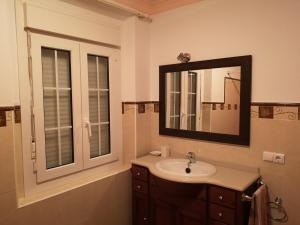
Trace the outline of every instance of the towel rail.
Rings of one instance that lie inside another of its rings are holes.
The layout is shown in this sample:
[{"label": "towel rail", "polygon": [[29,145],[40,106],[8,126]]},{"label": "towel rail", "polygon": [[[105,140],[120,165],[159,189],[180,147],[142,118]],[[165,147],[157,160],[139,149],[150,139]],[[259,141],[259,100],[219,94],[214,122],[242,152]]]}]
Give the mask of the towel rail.
[{"label": "towel rail", "polygon": [[[244,193],[243,193],[241,197],[241,201],[249,201],[247,202],[252,201],[253,197],[248,195]],[[258,187],[259,187],[264,184],[263,180],[260,178],[261,179],[257,180],[257,183]]]},{"label": "towel rail", "polygon": [[[275,221],[282,222],[287,222],[288,220],[288,216],[286,210],[283,208],[282,203],[282,199],[279,197],[275,197],[274,201],[272,201],[268,202],[269,209],[272,210],[276,210],[283,215],[280,216],[282,217],[273,217],[271,213],[271,211],[268,215],[270,219]],[[254,197],[252,196],[246,195],[248,194],[243,193],[241,197],[241,201],[247,202],[251,202],[252,201]],[[259,187],[265,183],[260,179],[257,181],[258,187]]]}]

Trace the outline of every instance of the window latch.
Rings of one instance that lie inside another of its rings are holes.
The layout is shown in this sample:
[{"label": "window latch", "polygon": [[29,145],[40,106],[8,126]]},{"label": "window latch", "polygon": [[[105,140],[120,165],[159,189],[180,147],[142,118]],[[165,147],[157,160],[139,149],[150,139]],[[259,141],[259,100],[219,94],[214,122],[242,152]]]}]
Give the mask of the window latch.
[{"label": "window latch", "polygon": [[89,138],[93,137],[92,136],[91,124],[89,120],[86,120],[84,123],[85,128],[87,128]]}]

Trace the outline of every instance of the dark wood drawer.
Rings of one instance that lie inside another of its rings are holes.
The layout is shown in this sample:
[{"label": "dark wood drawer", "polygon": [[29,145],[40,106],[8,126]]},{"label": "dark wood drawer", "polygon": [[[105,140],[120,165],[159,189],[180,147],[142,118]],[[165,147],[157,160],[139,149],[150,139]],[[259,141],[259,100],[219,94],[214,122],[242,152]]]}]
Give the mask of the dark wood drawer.
[{"label": "dark wood drawer", "polygon": [[143,194],[147,194],[148,192],[148,184],[145,182],[135,179],[133,181],[133,191],[138,192]]},{"label": "dark wood drawer", "polygon": [[147,182],[148,180],[148,169],[144,167],[133,165],[131,170],[132,172],[132,174],[133,178],[145,181]]},{"label": "dark wood drawer", "polygon": [[226,189],[214,186],[211,186],[209,189],[209,201],[215,203],[229,207],[234,208],[235,208],[236,198],[236,193],[233,191]]},{"label": "dark wood drawer", "polygon": [[210,204],[209,207],[210,207],[209,211],[210,219],[211,219],[230,225],[235,225],[235,211],[232,209],[231,209],[214,204]]}]

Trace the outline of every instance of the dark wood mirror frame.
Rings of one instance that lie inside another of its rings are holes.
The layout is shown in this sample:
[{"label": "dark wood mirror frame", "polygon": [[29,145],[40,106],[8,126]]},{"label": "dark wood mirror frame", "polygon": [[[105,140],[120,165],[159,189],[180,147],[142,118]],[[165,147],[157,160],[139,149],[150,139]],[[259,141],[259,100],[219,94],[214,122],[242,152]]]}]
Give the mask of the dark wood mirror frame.
[{"label": "dark wood mirror frame", "polygon": [[[180,137],[203,140],[234,144],[250,146],[250,118],[251,96],[251,87],[252,65],[252,58],[251,54],[246,56],[243,56],[208,60],[177,64],[163,65],[159,67],[159,105],[160,109],[159,118],[159,134],[164,135]],[[171,72],[176,72],[192,70],[210,69],[215,68],[230,67],[234,67],[237,66],[241,66],[241,75],[240,98],[240,112],[239,135],[226,134],[197,131],[193,131],[169,128],[166,128],[166,116],[165,91],[166,73]]]}]

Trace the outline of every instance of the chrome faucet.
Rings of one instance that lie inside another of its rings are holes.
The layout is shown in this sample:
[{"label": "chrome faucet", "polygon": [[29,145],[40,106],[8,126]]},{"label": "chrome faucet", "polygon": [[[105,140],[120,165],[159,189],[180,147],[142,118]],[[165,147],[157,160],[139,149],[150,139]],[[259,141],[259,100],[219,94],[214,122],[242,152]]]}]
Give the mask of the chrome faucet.
[{"label": "chrome faucet", "polygon": [[187,159],[188,157],[189,163],[189,164],[197,162],[196,161],[196,156],[194,152],[188,152],[186,155]]},{"label": "chrome faucet", "polygon": [[187,168],[185,170],[186,173],[191,173],[191,169],[190,167],[192,163],[196,163],[196,157],[194,152],[189,152],[186,154],[186,158],[187,157],[189,161],[188,160]]}]

